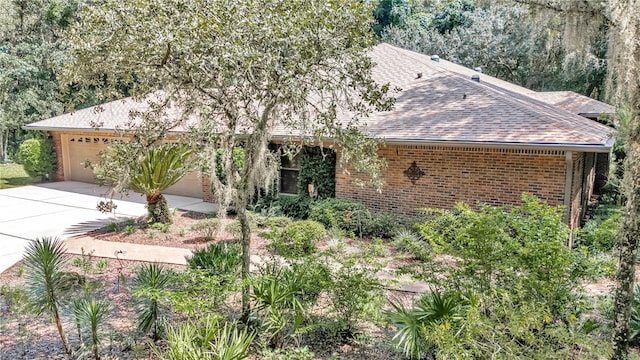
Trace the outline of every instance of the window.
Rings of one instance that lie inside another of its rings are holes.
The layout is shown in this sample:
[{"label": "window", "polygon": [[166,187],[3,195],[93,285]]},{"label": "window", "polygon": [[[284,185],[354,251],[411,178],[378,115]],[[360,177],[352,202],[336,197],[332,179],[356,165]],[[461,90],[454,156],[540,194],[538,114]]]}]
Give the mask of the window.
[{"label": "window", "polygon": [[280,186],[280,193],[284,194],[297,195],[298,192],[297,183],[299,168],[297,160],[297,156],[291,159],[287,156],[282,156],[281,159]]}]

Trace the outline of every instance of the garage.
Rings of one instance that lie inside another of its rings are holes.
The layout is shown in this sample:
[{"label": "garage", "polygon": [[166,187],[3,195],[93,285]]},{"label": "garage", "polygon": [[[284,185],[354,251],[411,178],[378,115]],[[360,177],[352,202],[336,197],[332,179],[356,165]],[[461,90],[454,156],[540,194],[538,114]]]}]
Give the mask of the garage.
[{"label": "garage", "polygon": [[[95,183],[95,179],[92,170],[84,166],[87,161],[94,162],[98,160],[99,153],[107,148],[109,144],[116,139],[116,137],[73,135],[63,134],[61,137],[65,161],[64,174],[65,180],[91,183]],[[166,194],[194,197],[197,198],[202,198],[202,187],[201,178],[199,172],[193,172],[187,175],[176,184],[166,190]]]}]

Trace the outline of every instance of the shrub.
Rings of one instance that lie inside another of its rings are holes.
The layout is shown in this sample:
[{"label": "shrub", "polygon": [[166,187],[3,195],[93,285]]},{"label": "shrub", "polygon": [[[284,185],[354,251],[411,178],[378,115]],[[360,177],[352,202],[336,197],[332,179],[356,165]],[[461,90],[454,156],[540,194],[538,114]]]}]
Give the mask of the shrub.
[{"label": "shrub", "polygon": [[330,274],[328,267],[324,264],[310,259],[309,261],[295,262],[289,268],[276,261],[264,264],[260,270],[260,276],[252,278],[253,288],[253,299],[256,304],[254,311],[261,318],[263,327],[269,338],[270,345],[275,348],[282,348],[286,339],[300,335],[306,328],[304,321],[306,317],[306,309],[315,304],[320,293],[327,284]]},{"label": "shrub", "polygon": [[274,242],[272,244],[275,249],[283,256],[291,256],[308,255],[316,251],[316,243],[326,237],[326,231],[323,225],[313,220],[299,220],[291,223],[284,228],[280,234],[275,236]]},{"label": "shrub", "polygon": [[284,216],[277,216],[273,217],[268,217],[265,221],[265,225],[269,227],[282,228],[286,227],[288,225],[292,222],[292,219],[288,217]]},{"label": "shrub", "polygon": [[380,283],[372,271],[351,259],[344,262],[338,269],[333,272],[330,285],[328,287],[328,296],[331,306],[331,310],[335,314],[337,322],[337,334],[340,339],[351,339],[356,333],[359,321],[363,319],[366,315],[370,315],[378,310],[380,305],[378,301],[382,297]]},{"label": "shrub", "polygon": [[398,217],[392,213],[388,212],[373,212],[369,217],[364,219],[360,225],[360,231],[362,232],[362,236],[370,238],[374,238],[374,237],[386,239],[391,239],[402,227],[402,223]]},{"label": "shrub", "polygon": [[594,213],[593,219],[587,222],[579,232],[578,235],[577,245],[586,247],[590,250],[596,252],[605,252],[611,250],[615,243],[620,221],[621,215],[619,207],[599,207]]},{"label": "shrub", "polygon": [[199,232],[206,240],[212,240],[217,232],[220,228],[220,220],[216,218],[209,218],[205,219],[199,220],[191,225],[190,228],[193,231]]},{"label": "shrub", "polygon": [[431,257],[431,246],[417,235],[412,232],[407,230],[403,230],[398,233],[394,238],[394,243],[399,249],[408,253],[412,255],[416,258],[423,261],[428,261]]},{"label": "shrub", "polygon": [[282,213],[286,216],[296,219],[307,219],[309,215],[311,200],[309,197],[293,196],[280,196],[278,199],[278,205]]},{"label": "shrub", "polygon": [[317,221],[321,223],[328,228],[336,226],[350,233],[358,234],[362,228],[362,224],[369,221],[371,217],[370,212],[365,208],[363,204],[344,199],[329,198],[312,203],[309,212],[309,219]]},{"label": "shrub", "polygon": [[458,203],[452,210],[430,209],[422,209],[424,220],[414,225],[420,236],[428,242],[436,253],[441,253],[459,249],[463,246],[458,240],[462,239],[462,235],[476,213],[466,204]]},{"label": "shrub", "polygon": [[218,243],[209,245],[206,249],[194,251],[192,257],[186,261],[190,269],[200,269],[207,270],[212,275],[230,275],[236,273],[241,260],[241,248],[239,244],[235,243]]},{"label": "shrub", "polygon": [[19,162],[23,165],[26,172],[32,177],[39,177],[54,173],[56,170],[56,158],[53,146],[49,141],[42,139],[28,139],[21,144],[19,148],[18,158]]}]

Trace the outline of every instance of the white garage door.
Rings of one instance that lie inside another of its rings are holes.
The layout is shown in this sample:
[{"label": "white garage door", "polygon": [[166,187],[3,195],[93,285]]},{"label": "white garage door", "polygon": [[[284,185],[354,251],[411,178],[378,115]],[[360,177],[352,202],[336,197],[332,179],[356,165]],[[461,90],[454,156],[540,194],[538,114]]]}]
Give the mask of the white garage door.
[{"label": "white garage door", "polygon": [[[99,152],[105,150],[114,138],[104,137],[69,136],[66,142],[68,151],[68,161],[65,165],[65,177],[67,180],[84,182],[95,183],[94,175],[91,169],[85,168],[83,164],[88,160],[95,163],[98,159]],[[176,184],[166,190],[165,193],[175,195],[202,198],[202,187],[200,173],[197,171],[187,175]]]}]

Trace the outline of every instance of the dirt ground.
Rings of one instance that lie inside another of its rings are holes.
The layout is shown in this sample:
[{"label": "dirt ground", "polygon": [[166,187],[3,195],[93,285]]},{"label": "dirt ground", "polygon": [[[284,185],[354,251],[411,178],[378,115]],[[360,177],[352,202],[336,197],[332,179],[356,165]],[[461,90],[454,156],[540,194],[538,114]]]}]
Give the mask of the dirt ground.
[{"label": "dirt ground", "polygon": [[[103,330],[107,335],[101,347],[102,359],[158,359],[148,339],[135,335],[135,311],[131,291],[136,268],[141,262],[97,258],[89,255],[83,256],[71,256],[66,270],[79,273],[93,289],[98,298],[108,300],[111,305],[108,323]],[[58,333],[49,316],[45,314],[37,316],[15,311],[15,306],[10,306],[15,299],[5,293],[6,290],[24,286],[25,281],[23,265],[20,262],[0,275],[0,330],[0,360],[27,359],[66,359],[77,358],[65,355]],[[173,226],[166,232],[146,227],[143,219],[117,224],[113,224],[105,229],[94,231],[87,235],[100,240],[196,249],[203,248],[211,243],[219,241],[233,241],[234,236],[224,228],[234,219],[225,219],[221,228],[212,241],[205,240],[202,234],[190,229],[191,225],[207,216],[199,213],[176,211]],[[331,343],[320,337],[311,347],[317,358],[332,359],[336,354],[341,359],[367,359],[378,360],[395,359],[399,355],[382,339],[390,339],[389,329],[368,324],[362,334],[364,340],[348,344]],[[252,253],[261,256],[269,256],[268,241],[260,237],[260,229],[252,236]],[[68,321],[63,324],[70,343],[76,346],[79,342],[75,325],[69,321],[73,316],[68,308],[62,317]],[[363,243],[356,240],[349,240],[345,242],[346,249],[361,247]],[[416,295],[394,292],[388,296],[404,297],[408,303]],[[249,359],[261,359],[260,355],[254,355]],[[182,266],[170,265],[177,270],[181,270]],[[407,260],[397,259],[401,263]],[[330,246],[325,243],[321,247]]]}]

